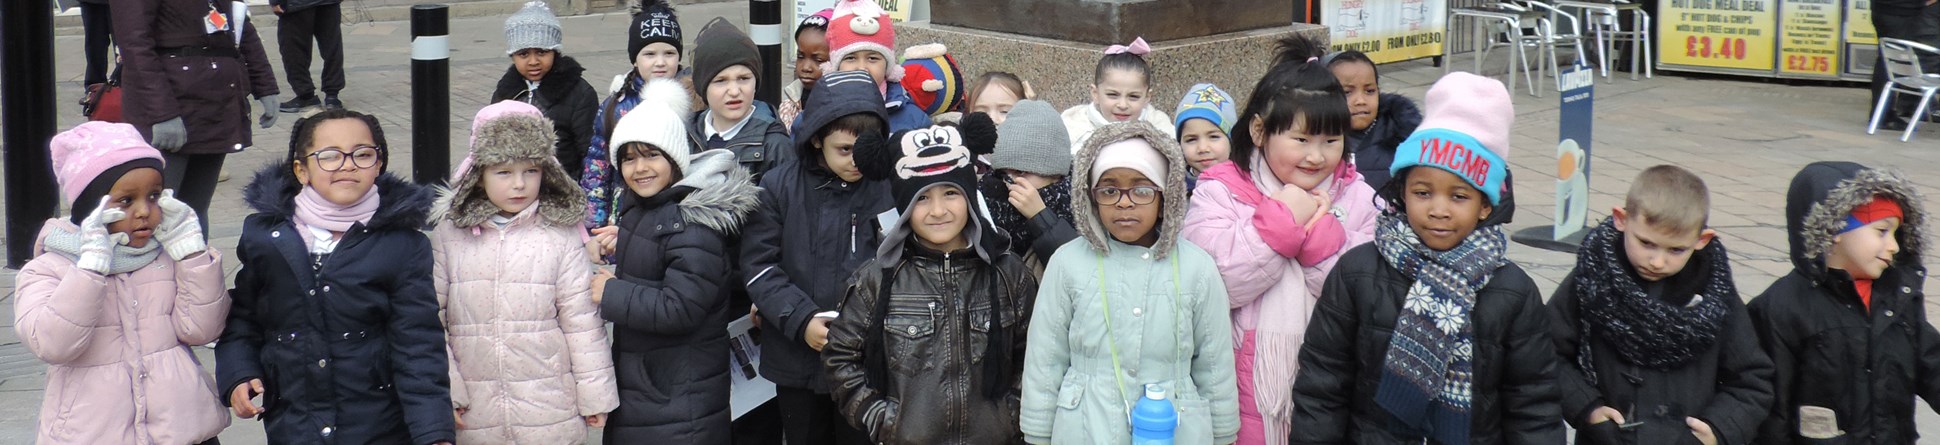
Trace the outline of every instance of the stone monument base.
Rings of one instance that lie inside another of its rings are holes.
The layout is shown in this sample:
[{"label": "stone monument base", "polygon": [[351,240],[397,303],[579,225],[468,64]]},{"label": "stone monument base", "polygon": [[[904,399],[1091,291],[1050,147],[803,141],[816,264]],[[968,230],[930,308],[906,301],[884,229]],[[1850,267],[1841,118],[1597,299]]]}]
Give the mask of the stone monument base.
[{"label": "stone monument base", "polygon": [[[1096,64],[1105,48],[1095,44],[1004,34],[988,31],[915,21],[896,24],[898,45],[904,47],[930,43],[944,43],[960,64],[967,82],[987,71],[1005,71],[1013,73],[1030,83],[1040,99],[1050,102],[1060,110],[1087,102]],[[1187,89],[1195,83],[1210,82],[1234,95],[1242,103],[1271,63],[1279,39],[1302,33],[1325,44],[1328,34],[1326,27],[1312,24],[1292,24],[1286,26],[1151,43],[1154,51],[1146,57],[1154,70],[1152,105],[1170,115]]]}]

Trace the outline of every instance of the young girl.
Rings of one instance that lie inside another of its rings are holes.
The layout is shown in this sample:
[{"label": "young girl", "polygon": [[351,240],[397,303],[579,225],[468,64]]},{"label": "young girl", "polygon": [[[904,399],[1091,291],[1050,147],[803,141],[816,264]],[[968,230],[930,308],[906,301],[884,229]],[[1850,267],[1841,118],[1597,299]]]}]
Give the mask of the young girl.
[{"label": "young girl", "polygon": [[687,133],[680,118],[688,108],[685,89],[672,80],[653,80],[646,86],[645,101],[623,120],[613,140],[619,149],[611,161],[619,167],[631,194],[615,233],[598,236],[588,242],[599,256],[614,255],[617,273],[601,269],[592,280],[592,294],[602,316],[615,324],[613,355],[621,402],[608,421],[604,436],[608,443],[728,444],[730,433],[728,340],[723,331],[731,316],[747,309],[729,309],[730,268],[728,248],[744,217],[758,205],[758,189],[730,151],[715,149],[689,155]]},{"label": "young girl", "polygon": [[630,68],[626,73],[615,76],[609,89],[609,96],[595,109],[590,145],[586,146],[582,170],[566,170],[574,176],[587,196],[585,224],[588,229],[613,225],[617,215],[619,185],[613,180],[618,174],[609,163],[608,141],[621,118],[641,101],[641,91],[649,79],[676,79],[681,72],[680,61],[684,49],[680,24],[673,8],[663,0],[636,0],[629,2],[633,13],[628,35]]},{"label": "young girl", "polygon": [[1399,94],[1380,92],[1378,68],[1368,56],[1358,50],[1348,50],[1343,52],[1331,53],[1321,58],[1322,65],[1327,66],[1343,87],[1352,116],[1352,131],[1349,135],[1349,147],[1364,181],[1377,190],[1383,187],[1390,178],[1388,171],[1398,147],[1421,123],[1422,116],[1413,100]]},{"label": "young girl", "polygon": [[1299,374],[1294,386],[1292,443],[1429,444],[1564,444],[1556,376],[1556,360],[1546,311],[1532,279],[1503,255],[1508,239],[1502,228],[1514,211],[1506,162],[1513,114],[1509,93],[1497,80],[1456,72],[1438,81],[1429,91],[1425,123],[1403,145],[1391,169],[1397,179],[1381,192],[1393,210],[1381,216],[1374,241],[1346,252],[1324,286],[1299,355]]},{"label": "young girl", "polygon": [[1094,81],[1090,88],[1090,102],[1067,109],[1061,114],[1070,137],[1071,148],[1075,154],[1094,130],[1112,123],[1137,120],[1149,123],[1169,137],[1176,135],[1173,121],[1164,113],[1150,106],[1151,84],[1151,70],[1143,56],[1150,52],[1150,46],[1141,38],[1137,38],[1129,45],[1113,45],[1107,49],[1094,70]]},{"label": "young girl", "polygon": [[998,71],[990,71],[982,74],[969,88],[965,110],[969,112],[980,112],[988,114],[993,121],[1000,126],[1006,122],[1009,114],[1019,101],[1027,99],[1034,99],[1035,95],[1028,83],[1011,73]]},{"label": "young girl", "polygon": [[1010,249],[1032,267],[1035,276],[1041,276],[1046,263],[1058,249],[1078,237],[1071,202],[1071,155],[1065,145],[1065,129],[1058,120],[1056,111],[1048,102],[1024,99],[1013,110],[1017,120],[998,129],[998,141],[990,159],[996,173],[984,176],[980,182],[981,194],[995,224],[1012,238]]},{"label": "young girl", "polygon": [[795,79],[783,88],[781,102],[777,107],[778,120],[791,130],[797,118],[802,112],[807,95],[811,93],[817,80],[823,75],[821,65],[829,61],[829,47],[826,31],[834,10],[829,7],[803,19],[797,26],[793,37],[797,50],[794,65]]},{"label": "young girl", "polygon": [[432,277],[433,261],[431,243],[422,232],[434,194],[427,189],[384,172],[387,162],[386,140],[376,118],[352,110],[326,110],[296,123],[286,161],[260,169],[244,191],[244,200],[258,212],[246,218],[236,251],[240,261],[226,327],[216,349],[218,385],[237,417],[252,418],[261,413],[270,443],[450,443],[454,438],[445,339]]},{"label": "young girl", "polygon": [[1208,169],[1231,158],[1231,132],[1237,120],[1237,104],[1230,94],[1209,82],[1193,85],[1183,97],[1174,114],[1178,131],[1177,138],[1184,151],[1189,169],[1188,176],[1188,187],[1196,189],[1198,178]]},{"label": "young girl", "polygon": [[971,114],[957,127],[940,126],[902,132],[889,139],[869,137],[856,148],[867,176],[889,180],[900,217],[877,249],[877,258],[859,268],[840,310],[847,315],[833,320],[823,359],[836,403],[851,424],[865,431],[875,443],[910,444],[998,444],[1014,441],[1018,434],[1014,411],[1030,302],[1038,284],[1018,256],[985,247],[994,227],[974,210],[974,170],[966,163],[947,164],[943,169],[905,170],[894,167],[899,160],[913,160],[931,149],[964,154],[989,150],[996,139],[994,124],[983,114]]},{"label": "young girl", "polygon": [[1203,173],[1185,222],[1184,236],[1213,255],[1223,276],[1232,310],[1241,403],[1241,444],[1285,444],[1293,410],[1289,403],[1305,328],[1321,284],[1342,252],[1372,239],[1379,210],[1373,190],[1359,180],[1352,162],[1344,158],[1344,135],[1348,130],[1349,115],[1335,78],[1320,65],[1306,62],[1321,47],[1305,37],[1282,41],[1281,57],[1254,89],[1239,125],[1243,134],[1232,149],[1232,162],[1218,164]]},{"label": "young girl", "polygon": [[159,444],[194,444],[213,439],[229,422],[215,396],[214,384],[188,348],[215,340],[228,307],[219,251],[206,247],[194,211],[163,188],[163,154],[148,145],[133,125],[90,121],[53,137],[49,147],[62,197],[72,204],[70,217],[49,219],[35,241],[35,258],[22,268],[15,282],[14,331],[32,354],[49,365],[36,442],[43,444],[150,443]]},{"label": "young girl", "polygon": [[889,116],[890,131],[925,128],[931,125],[930,117],[921,108],[910,103],[909,95],[901,84],[905,69],[892,59],[896,53],[895,31],[891,17],[873,0],[841,0],[835,5],[827,33],[831,59],[821,67],[824,73],[858,70],[867,72],[876,83]]},{"label": "young girl", "polygon": [[532,1],[506,19],[504,27],[511,65],[497,83],[489,102],[494,103],[506,100],[516,100],[529,103],[542,110],[554,123],[559,140],[555,156],[567,171],[582,172],[586,148],[591,146],[596,111],[600,106],[599,94],[581,77],[585,70],[579,62],[561,52],[563,31],[557,18],[543,1]]},{"label": "young girl", "polygon": [[583,196],[551,155],[554,140],[549,121],[535,108],[522,102],[506,101],[484,107],[473,121],[471,151],[453,174],[452,188],[443,191],[433,209],[438,226],[433,233],[433,278],[449,337],[451,392],[459,423],[458,437],[462,443],[578,444],[586,439],[586,426],[603,426],[604,415],[619,405],[604,325],[590,297],[591,263],[580,241]]},{"label": "young girl", "polygon": [[1084,179],[1071,192],[1081,240],[1073,240],[1051,258],[1033,309],[1022,389],[1021,430],[1030,443],[1126,443],[1130,441],[1129,409],[1150,386],[1162,389],[1179,413],[1175,444],[1232,444],[1239,429],[1231,327],[1222,279],[1211,255],[1178,237],[1186,209],[1184,157],[1170,135],[1145,122],[1125,122],[1102,126],[1076,156],[1074,177]]}]

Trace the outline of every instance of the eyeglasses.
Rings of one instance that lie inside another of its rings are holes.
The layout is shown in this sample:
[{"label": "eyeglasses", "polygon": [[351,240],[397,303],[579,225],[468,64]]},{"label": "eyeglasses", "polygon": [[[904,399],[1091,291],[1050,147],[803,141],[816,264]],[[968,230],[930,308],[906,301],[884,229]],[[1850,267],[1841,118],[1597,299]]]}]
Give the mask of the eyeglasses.
[{"label": "eyeglasses", "polygon": [[1107,206],[1115,206],[1128,197],[1134,205],[1148,205],[1154,203],[1160,194],[1160,188],[1152,186],[1139,186],[1128,188],[1098,186],[1093,189],[1093,197],[1097,204]]},{"label": "eyeglasses", "polygon": [[335,149],[320,150],[304,156],[306,158],[313,158],[316,166],[325,171],[334,172],[342,170],[348,163],[360,169],[374,168],[377,164],[383,149],[373,146],[358,146],[348,153]]}]

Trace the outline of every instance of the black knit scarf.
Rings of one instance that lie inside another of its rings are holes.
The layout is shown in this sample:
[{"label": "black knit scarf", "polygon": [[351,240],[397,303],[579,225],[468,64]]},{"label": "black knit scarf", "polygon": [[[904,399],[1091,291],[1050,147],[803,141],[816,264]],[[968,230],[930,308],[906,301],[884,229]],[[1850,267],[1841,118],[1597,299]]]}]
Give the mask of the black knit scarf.
[{"label": "black knit scarf", "polygon": [[[992,174],[984,177],[981,183],[983,195],[990,208],[990,212],[996,226],[1008,233],[1013,241],[1011,245],[1014,251],[1020,253],[1027,252],[1035,242],[1028,229],[1029,222],[1008,200],[1008,189],[1000,174]],[[1045,205],[1045,209],[1068,222],[1074,222],[1071,200],[1071,182],[1068,176],[1037,190]]]},{"label": "black knit scarf", "polygon": [[[1004,316],[1007,309],[1006,303],[1017,296],[1009,295],[1008,278],[993,264],[987,264],[995,275],[993,289],[980,293],[991,300],[991,322],[983,358],[983,394],[988,400],[1001,401],[1013,385],[1008,375],[1012,366],[1011,353],[1013,339],[1011,330],[1004,327]],[[886,341],[885,322],[897,277],[907,260],[907,254],[901,263],[882,267],[883,275],[872,312],[864,348],[864,364],[866,376],[879,391],[886,390],[889,379]],[[922,249],[914,240],[906,241],[905,249]],[[974,275],[963,278],[974,279]]]},{"label": "black knit scarf", "polygon": [[[1728,306],[1725,298],[1740,298],[1732,279],[1727,256],[1721,242],[1714,239],[1705,248],[1695,252],[1683,271],[1664,279],[1664,299],[1650,295],[1632,270],[1623,247],[1623,232],[1616,230],[1611,219],[1607,219],[1586,235],[1578,260],[1572,286],[1580,310],[1582,345],[1576,361],[1594,385],[1597,380],[1591,347],[1598,338],[1608,343],[1625,362],[1645,368],[1663,370],[1682,365],[1715,345]],[[1694,304],[1673,304],[1694,299],[1685,293],[1699,296]]]}]

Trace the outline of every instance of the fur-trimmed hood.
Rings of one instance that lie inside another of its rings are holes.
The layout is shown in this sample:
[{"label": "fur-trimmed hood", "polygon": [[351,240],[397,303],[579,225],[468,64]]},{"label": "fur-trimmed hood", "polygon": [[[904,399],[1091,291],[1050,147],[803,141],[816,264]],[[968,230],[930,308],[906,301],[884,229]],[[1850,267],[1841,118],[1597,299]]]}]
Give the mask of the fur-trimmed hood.
[{"label": "fur-trimmed hood", "polygon": [[1185,220],[1189,195],[1185,178],[1187,169],[1182,149],[1171,135],[1147,122],[1135,120],[1128,122],[1114,123],[1095,129],[1083,143],[1074,160],[1072,179],[1072,210],[1076,229],[1094,250],[1101,253],[1108,252],[1111,239],[1099,218],[1092,196],[1091,172],[1102,148],[1113,143],[1135,138],[1144,139],[1166,159],[1167,163],[1163,189],[1161,219],[1155,230],[1160,230],[1160,235],[1152,247],[1157,259],[1163,259],[1174,251]]},{"label": "fur-trimmed hood", "polygon": [[482,183],[483,176],[492,167],[514,161],[534,161],[540,166],[542,179],[538,186],[537,215],[543,225],[563,227],[578,226],[585,218],[585,193],[553,156],[557,135],[552,131],[553,121],[538,114],[513,113],[476,123],[468,166],[461,166],[450,186],[436,188],[437,201],[433,204],[430,217],[433,223],[449,219],[456,227],[469,228],[485,224],[499,209],[490,202]]},{"label": "fur-trimmed hood", "polygon": [[[409,182],[387,172],[379,175],[375,182],[378,189],[379,208],[365,226],[373,230],[423,230],[428,228],[429,214],[435,195],[430,188]],[[293,218],[295,209],[294,198],[302,189],[289,163],[273,162],[257,170],[243,192],[243,200],[255,211],[288,219]]]},{"label": "fur-trimmed hood", "polygon": [[1791,258],[1795,268],[1817,281],[1825,278],[1828,270],[1824,258],[1852,210],[1870,201],[1873,196],[1883,196],[1900,204],[1905,217],[1896,236],[1901,249],[1895,259],[1896,265],[1919,265],[1924,251],[1926,216],[1922,199],[1911,182],[1896,171],[1870,168],[1856,163],[1839,161],[1822,161],[1807,165],[1792,180],[1787,195],[1786,215]]},{"label": "fur-trimmed hood", "polygon": [[[762,189],[751,182],[752,175],[737,162],[734,153],[724,149],[714,149],[695,154],[681,180],[671,187],[691,189],[678,203],[682,220],[692,224],[699,224],[726,235],[736,234],[744,220],[759,204],[759,194]],[[628,192],[632,199],[643,200],[638,195]]]}]

